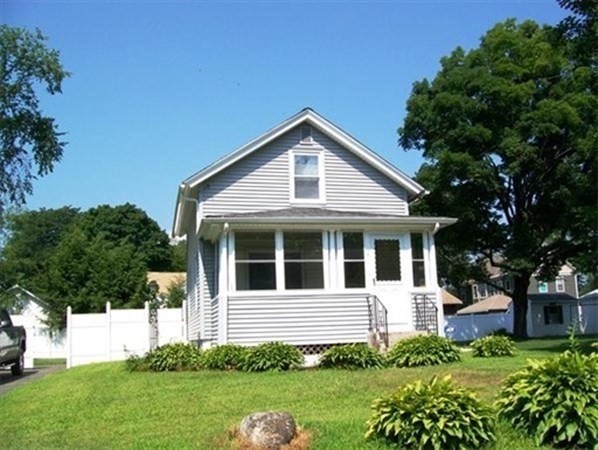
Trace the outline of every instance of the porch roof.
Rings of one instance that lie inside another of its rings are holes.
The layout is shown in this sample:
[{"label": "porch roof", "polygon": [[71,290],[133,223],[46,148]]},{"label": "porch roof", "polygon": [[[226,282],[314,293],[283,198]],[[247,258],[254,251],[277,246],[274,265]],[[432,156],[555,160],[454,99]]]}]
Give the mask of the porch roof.
[{"label": "porch roof", "polygon": [[202,221],[200,228],[200,235],[214,240],[225,227],[236,228],[262,228],[271,226],[292,228],[297,227],[319,228],[329,226],[337,228],[353,228],[362,226],[384,228],[402,228],[412,230],[437,230],[455,223],[457,219],[445,217],[402,216],[386,214],[377,214],[355,211],[345,211],[308,207],[293,207],[275,210],[267,210],[244,213],[234,213],[223,215],[205,217]]}]

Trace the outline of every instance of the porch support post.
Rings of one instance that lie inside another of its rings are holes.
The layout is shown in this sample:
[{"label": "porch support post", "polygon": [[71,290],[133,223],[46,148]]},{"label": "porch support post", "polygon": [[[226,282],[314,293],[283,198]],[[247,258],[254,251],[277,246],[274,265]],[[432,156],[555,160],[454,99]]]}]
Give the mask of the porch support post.
[{"label": "porch support post", "polygon": [[222,233],[219,239],[219,305],[219,323],[218,344],[222,345],[227,343],[228,339],[228,272],[229,267],[228,262],[228,232],[226,224],[225,229]]},{"label": "porch support post", "polygon": [[442,298],[442,291],[438,283],[435,245],[434,232],[427,232],[425,233],[427,244],[427,251],[429,262],[428,266],[429,268],[428,272],[430,282],[429,285],[435,289],[436,297],[438,331],[439,336],[445,336],[444,325],[445,327],[445,322]]},{"label": "porch support post", "polygon": [[329,287],[335,289],[339,288],[338,282],[337,269],[338,260],[337,245],[337,230],[330,230],[328,233],[329,237],[328,242],[328,255],[329,277],[330,282]]}]

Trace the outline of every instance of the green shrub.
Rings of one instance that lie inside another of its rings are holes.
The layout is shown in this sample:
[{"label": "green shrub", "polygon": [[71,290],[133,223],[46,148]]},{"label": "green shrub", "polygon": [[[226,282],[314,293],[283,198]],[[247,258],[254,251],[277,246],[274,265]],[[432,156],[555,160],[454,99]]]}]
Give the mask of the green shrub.
[{"label": "green shrub", "polygon": [[482,404],[474,394],[454,384],[449,377],[441,379],[434,377],[428,384],[420,381],[403,386],[393,396],[376,400],[372,407],[374,414],[367,423],[366,438],[373,437],[383,438],[395,444],[400,448],[421,449],[469,449],[478,448],[494,440],[494,419],[490,409]]},{"label": "green shrub", "polygon": [[304,361],[303,354],[294,346],[280,342],[267,342],[259,345],[248,350],[241,367],[242,370],[250,372],[273,371],[282,371],[300,367]]},{"label": "green shrub", "polygon": [[498,405],[500,415],[508,420],[515,426],[533,435],[539,444],[548,444],[560,447],[573,448],[597,448],[598,438],[598,355],[594,354],[585,356],[575,352],[567,351],[557,357],[541,361],[530,361],[526,367],[508,377],[499,395]]},{"label": "green shrub", "polygon": [[460,351],[449,339],[435,335],[420,335],[399,341],[392,347],[387,356],[387,360],[389,365],[397,367],[408,367],[434,365],[456,361],[460,361]]},{"label": "green shrub", "polygon": [[157,347],[146,354],[145,358],[152,371],[199,370],[201,367],[201,360],[202,352],[196,345],[184,343],[175,343]]},{"label": "green shrub", "polygon": [[320,366],[326,368],[360,369],[365,368],[382,368],[385,364],[385,358],[376,350],[363,343],[357,344],[353,344],[334,346],[324,352],[320,360]]},{"label": "green shrub", "polygon": [[130,354],[132,355],[127,356],[125,363],[127,370],[131,372],[136,371],[147,371],[151,370],[148,362],[145,356],[139,356],[134,354]]},{"label": "green shrub", "polygon": [[218,370],[236,370],[240,368],[246,356],[249,349],[240,345],[230,344],[217,346],[204,351],[202,357],[202,367],[207,369]]},{"label": "green shrub", "polygon": [[476,340],[471,343],[472,352],[474,357],[484,357],[507,356],[513,356],[517,350],[512,339],[506,336],[491,335]]}]

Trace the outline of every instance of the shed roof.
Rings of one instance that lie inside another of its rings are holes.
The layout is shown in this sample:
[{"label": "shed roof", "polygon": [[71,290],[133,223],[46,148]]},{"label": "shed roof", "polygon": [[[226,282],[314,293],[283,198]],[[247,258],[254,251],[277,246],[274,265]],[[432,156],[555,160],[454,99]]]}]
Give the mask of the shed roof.
[{"label": "shed roof", "polygon": [[474,314],[481,314],[485,313],[507,311],[512,301],[510,297],[500,294],[496,294],[462,309],[457,311],[457,315]]},{"label": "shed roof", "polygon": [[454,295],[449,292],[445,289],[441,289],[442,304],[445,305],[462,305],[463,301]]}]

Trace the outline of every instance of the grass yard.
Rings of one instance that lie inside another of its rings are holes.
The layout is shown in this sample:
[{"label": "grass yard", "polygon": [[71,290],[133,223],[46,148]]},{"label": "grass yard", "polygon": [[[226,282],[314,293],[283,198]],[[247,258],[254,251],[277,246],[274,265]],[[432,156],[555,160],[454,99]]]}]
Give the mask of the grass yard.
[{"label": "grass yard", "polygon": [[[0,446],[4,449],[75,448],[193,448],[208,449],[231,448],[227,434],[247,413],[274,409],[291,411],[301,426],[311,431],[313,449],[375,449],[390,448],[381,443],[364,441],[365,422],[369,417],[372,400],[392,392],[401,384],[421,378],[427,379],[434,375],[452,374],[456,381],[478,393],[485,401],[492,402],[500,383],[507,375],[523,366],[527,359],[553,356],[567,347],[566,339],[544,339],[518,343],[519,355],[511,358],[473,358],[470,353],[464,353],[462,362],[428,368],[351,371],[333,370],[311,370],[283,373],[230,373],[216,372],[128,373],[122,363],[94,364],[52,374],[41,380],[26,384],[0,397]],[[537,448],[531,440],[514,432],[505,423],[498,423],[497,442],[491,449],[525,450]],[[589,346],[591,339],[584,338],[582,344]]]}]

